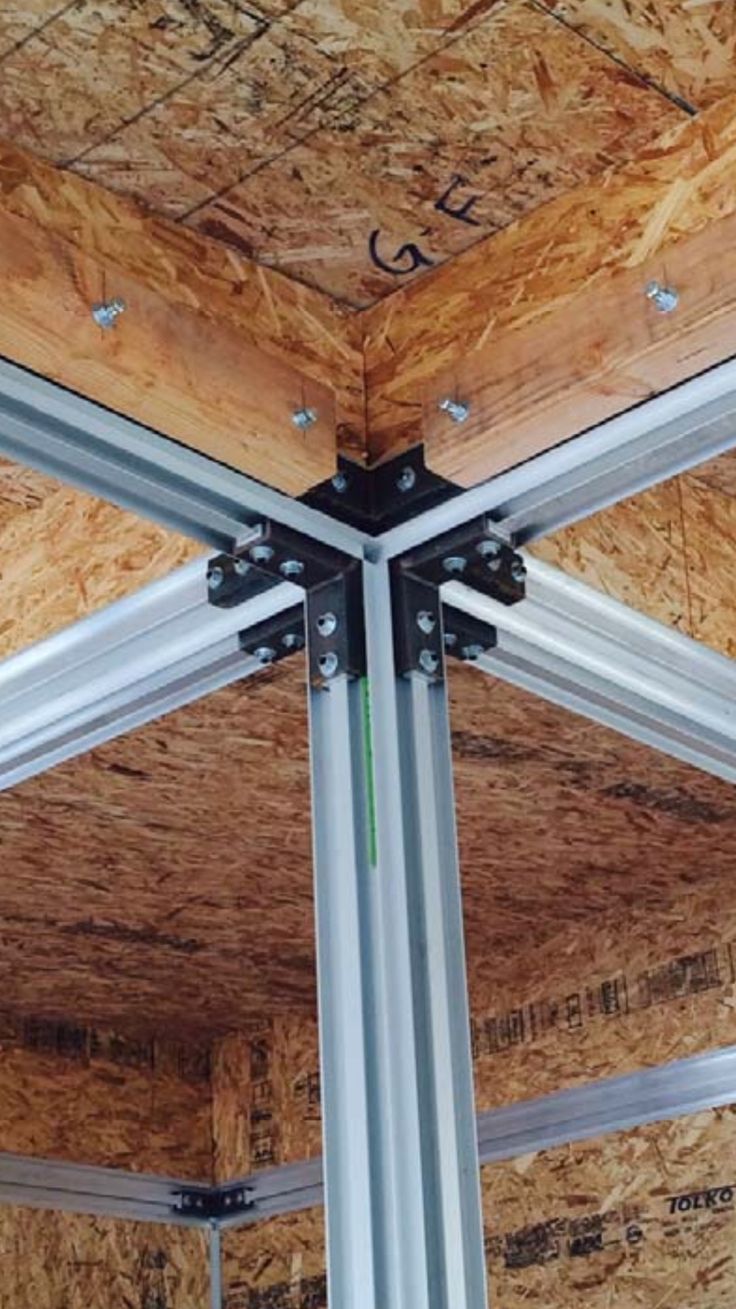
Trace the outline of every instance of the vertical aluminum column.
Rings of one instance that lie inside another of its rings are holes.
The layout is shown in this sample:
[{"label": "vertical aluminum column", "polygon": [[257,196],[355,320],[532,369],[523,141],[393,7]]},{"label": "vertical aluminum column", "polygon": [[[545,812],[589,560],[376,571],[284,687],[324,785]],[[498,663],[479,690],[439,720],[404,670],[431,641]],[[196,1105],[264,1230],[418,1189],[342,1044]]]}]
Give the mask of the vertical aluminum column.
[{"label": "vertical aluminum column", "polygon": [[397,678],[394,671],[390,582],[386,564],[364,565],[368,683],[339,679],[327,689],[310,691],[316,900],[330,1304],[344,1309],[486,1309],[485,1278],[462,919],[445,685],[414,676]]}]

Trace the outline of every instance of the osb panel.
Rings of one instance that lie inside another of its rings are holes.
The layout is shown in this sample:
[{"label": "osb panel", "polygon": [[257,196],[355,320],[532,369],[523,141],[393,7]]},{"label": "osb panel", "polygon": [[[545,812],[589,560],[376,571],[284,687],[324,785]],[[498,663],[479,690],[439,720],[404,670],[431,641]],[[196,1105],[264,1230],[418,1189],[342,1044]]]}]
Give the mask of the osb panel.
[{"label": "osb panel", "polygon": [[[727,1162],[733,1155],[735,1112],[729,1107],[485,1166],[481,1172],[490,1303],[504,1309],[539,1305],[549,1309],[608,1309],[614,1304],[650,1309],[654,1306],[687,1305],[689,1309],[725,1309],[733,1303],[736,1281],[733,1246],[736,1229],[733,1177]],[[300,1309],[322,1309],[326,1304],[324,1215],[321,1210],[311,1210],[223,1234],[223,1279],[226,1309],[262,1309],[282,1299]]]},{"label": "osb panel", "polygon": [[23,1309],[31,1303],[35,1309],[85,1309],[105,1305],[124,1305],[128,1309],[204,1309],[209,1296],[207,1236],[202,1231],[4,1206],[0,1210],[0,1309]]},{"label": "osb panel", "polygon": [[653,0],[633,6],[626,0],[542,0],[555,15],[672,94],[682,98],[692,106],[701,109],[736,89],[736,12],[731,0]]},{"label": "osb panel", "polygon": [[579,522],[531,546],[531,553],[652,617],[676,627],[729,657],[736,655],[736,610],[732,582],[736,560],[736,502],[733,456],[727,455]]},{"label": "osb panel", "polygon": [[158,579],[204,551],[201,544],[168,531],[109,504],[5,462],[0,467],[0,531],[2,598],[0,609],[0,658],[10,655]]},{"label": "osb panel", "polygon": [[191,220],[200,230],[240,245],[259,259],[360,306],[394,287],[413,268],[427,268],[612,165],[630,158],[682,116],[680,111],[554,22],[525,0],[495,6],[484,23],[428,59],[388,89],[372,97],[351,119],[343,119],[197,212]]},{"label": "osb panel", "polygon": [[4,1014],[0,1018],[0,1151],[208,1181],[212,1174],[212,1131],[208,1050],[158,1041],[132,1040],[112,1031],[32,1020],[22,1022]]}]

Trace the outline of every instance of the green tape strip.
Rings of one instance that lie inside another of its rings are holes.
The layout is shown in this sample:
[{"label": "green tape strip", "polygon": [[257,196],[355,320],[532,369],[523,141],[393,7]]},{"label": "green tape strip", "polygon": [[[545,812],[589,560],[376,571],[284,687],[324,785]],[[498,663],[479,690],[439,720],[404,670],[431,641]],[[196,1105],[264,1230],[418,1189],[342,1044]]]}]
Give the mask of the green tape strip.
[{"label": "green tape strip", "polygon": [[377,830],[375,800],[374,767],[370,688],[367,676],[360,679],[363,729],[364,766],[365,770],[368,837],[368,854],[370,866],[377,867]]}]

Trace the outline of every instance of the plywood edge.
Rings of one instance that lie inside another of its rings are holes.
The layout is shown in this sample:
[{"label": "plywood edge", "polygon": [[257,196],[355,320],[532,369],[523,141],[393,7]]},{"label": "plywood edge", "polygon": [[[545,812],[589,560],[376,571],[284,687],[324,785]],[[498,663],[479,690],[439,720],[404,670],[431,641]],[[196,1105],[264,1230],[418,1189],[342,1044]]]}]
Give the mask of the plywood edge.
[{"label": "plywood edge", "polygon": [[[664,135],[638,159],[562,196],[364,313],[371,461],[377,463],[423,440],[431,469],[462,484],[470,485],[728,357],[735,314],[736,263],[731,254],[736,226],[736,96],[730,96],[688,123]],[[645,287],[652,279],[677,288],[681,300],[675,312],[663,315],[645,295]],[[457,426],[436,407],[444,395],[467,401],[472,409],[468,422]]]},{"label": "plywood edge", "polygon": [[[5,287],[0,315],[0,354],[287,492],[298,494],[331,474],[335,466],[338,435],[344,448],[361,449],[363,409],[361,333],[327,297],[253,263],[217,242],[147,214],[133,202],[107,193],[90,183],[0,143],[0,273]],[[93,304],[120,297],[127,307],[112,329],[102,330],[91,316]],[[318,420],[304,433],[292,423],[295,408],[314,408]]]}]

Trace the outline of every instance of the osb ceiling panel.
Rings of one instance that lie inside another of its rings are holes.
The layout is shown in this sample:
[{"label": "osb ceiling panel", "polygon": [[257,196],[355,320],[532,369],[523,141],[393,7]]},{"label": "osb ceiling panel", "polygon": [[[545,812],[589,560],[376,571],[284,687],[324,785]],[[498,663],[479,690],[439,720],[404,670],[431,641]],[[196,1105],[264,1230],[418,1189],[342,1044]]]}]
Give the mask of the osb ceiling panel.
[{"label": "osb ceiling panel", "polygon": [[143,587],[204,552],[201,545],[22,466],[0,458],[0,658],[7,657]]},{"label": "osb ceiling panel", "polygon": [[[315,999],[306,712],[302,668],[296,663],[261,675],[0,795],[0,983],[6,1007],[27,1014],[200,1036],[235,1028],[268,1013],[310,1011]],[[732,880],[736,798],[731,787],[468,669],[455,669],[451,683],[459,823],[470,966],[503,975],[518,950],[533,951],[572,920],[584,921],[601,911],[675,899],[695,880],[721,886],[726,896]]]},{"label": "osb ceiling panel", "polygon": [[736,602],[733,581],[736,570],[736,452],[729,452],[680,476],[655,486],[532,545],[532,553],[600,590],[666,624],[671,625],[725,655],[736,659]]},{"label": "osb ceiling panel", "polygon": [[0,134],[104,185],[139,197],[153,208],[238,246],[260,259],[355,304],[368,303],[569,187],[629,158],[685,116],[736,86],[733,0],[696,5],[687,0],[651,0],[635,7],[622,0],[300,0],[34,0],[0,7]]}]

